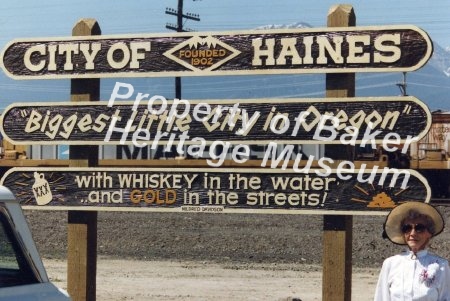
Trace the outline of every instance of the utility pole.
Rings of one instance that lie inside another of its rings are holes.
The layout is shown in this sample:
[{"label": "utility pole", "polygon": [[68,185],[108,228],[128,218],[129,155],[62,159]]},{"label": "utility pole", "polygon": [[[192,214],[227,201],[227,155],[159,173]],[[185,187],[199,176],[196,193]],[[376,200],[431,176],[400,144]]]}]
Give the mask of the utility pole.
[{"label": "utility pole", "polygon": [[[166,24],[166,28],[172,30],[179,32],[187,32],[194,31],[188,28],[183,28],[183,20],[186,19],[197,21],[201,21],[198,14],[186,13],[185,15],[183,12],[183,0],[178,0],[178,5],[177,9],[170,8],[166,8],[166,14],[173,15],[177,17],[177,24],[173,24],[169,23]],[[181,77],[175,77],[175,98],[181,99]]]},{"label": "utility pole", "polygon": [[403,72],[403,82],[395,84],[399,87],[399,88],[402,94],[401,95],[403,96],[407,96],[406,87],[407,87],[406,78],[406,72]]}]

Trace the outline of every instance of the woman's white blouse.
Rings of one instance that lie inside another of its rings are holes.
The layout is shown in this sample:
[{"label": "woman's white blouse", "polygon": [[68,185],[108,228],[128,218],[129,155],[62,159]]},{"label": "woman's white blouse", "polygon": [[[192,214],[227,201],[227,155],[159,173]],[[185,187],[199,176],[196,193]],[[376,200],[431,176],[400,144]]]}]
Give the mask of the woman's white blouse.
[{"label": "woman's white blouse", "polygon": [[450,273],[449,264],[447,260],[425,250],[418,252],[416,256],[410,251],[387,258],[384,262],[380,273],[375,293],[374,301],[417,301],[450,301]]}]

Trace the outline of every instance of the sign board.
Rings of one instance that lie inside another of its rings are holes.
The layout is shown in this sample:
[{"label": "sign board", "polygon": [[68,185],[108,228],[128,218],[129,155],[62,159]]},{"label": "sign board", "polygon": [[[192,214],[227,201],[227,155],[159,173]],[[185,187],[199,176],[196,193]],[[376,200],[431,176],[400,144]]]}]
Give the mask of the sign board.
[{"label": "sign board", "polygon": [[[233,144],[266,144],[273,141],[288,144],[300,144],[341,143],[341,138],[352,136],[356,143],[375,133],[373,141],[380,142],[388,135],[397,134],[401,142],[412,137],[422,138],[428,131],[431,124],[431,114],[425,104],[413,97],[352,98],[270,99],[230,100],[200,100],[174,104],[171,100],[164,107],[162,103],[152,103],[151,110],[145,101],[133,109],[133,102],[117,102],[109,107],[106,102],[46,103],[31,103],[13,104],[6,108],[2,117],[0,127],[4,138],[15,144],[61,144],[70,145],[139,144],[142,148],[144,143],[151,145],[156,141],[159,146],[170,143],[174,145],[181,144],[192,145],[204,140],[209,144],[214,141],[227,141]],[[336,126],[331,119],[320,121],[327,116],[334,116],[339,122]],[[332,126],[337,136],[333,138],[330,129],[320,128]],[[356,131],[355,136],[349,134]]]},{"label": "sign board", "polygon": [[[385,172],[380,170],[364,170],[364,175],[358,175],[359,171],[350,172],[329,170],[329,175],[319,174],[325,170],[313,169],[307,174],[278,169],[234,169],[196,168],[182,169],[138,168],[131,170],[127,168],[89,168],[14,168],[6,172],[0,183],[9,188],[23,206],[31,206],[36,209],[93,210],[127,210],[187,212],[236,213],[288,213],[347,214],[352,213],[369,214],[377,212],[387,212],[400,203],[410,201],[429,202],[431,193],[427,181],[415,170]],[[363,181],[372,178],[372,184]]]},{"label": "sign board", "polygon": [[13,40],[6,46],[1,55],[2,66],[6,74],[16,79],[128,77],[159,77],[227,75],[272,74],[367,72],[406,72],[416,70],[425,64],[432,55],[432,43],[427,34],[417,27],[410,25],[388,26],[332,28],[262,30],[223,32],[207,32],[141,35],[68,37]]}]

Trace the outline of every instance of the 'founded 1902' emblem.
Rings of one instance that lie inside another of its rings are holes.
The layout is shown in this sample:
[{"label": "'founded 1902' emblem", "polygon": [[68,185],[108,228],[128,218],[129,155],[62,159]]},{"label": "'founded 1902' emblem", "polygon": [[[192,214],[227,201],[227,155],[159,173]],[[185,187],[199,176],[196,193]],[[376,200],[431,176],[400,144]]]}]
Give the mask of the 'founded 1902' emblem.
[{"label": "'founded 1902' emblem", "polygon": [[180,44],[176,47],[164,53],[165,56],[182,65],[194,71],[197,70],[212,70],[237,56],[241,52],[211,36],[203,38],[196,36]]}]

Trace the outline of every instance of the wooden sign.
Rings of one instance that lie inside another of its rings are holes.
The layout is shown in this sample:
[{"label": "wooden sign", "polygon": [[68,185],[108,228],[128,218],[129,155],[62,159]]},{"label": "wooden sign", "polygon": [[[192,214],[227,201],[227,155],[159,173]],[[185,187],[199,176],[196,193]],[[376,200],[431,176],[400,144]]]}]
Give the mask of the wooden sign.
[{"label": "wooden sign", "polygon": [[[140,147],[147,145],[184,144],[188,145],[205,143],[209,144],[214,141],[227,141],[233,144],[265,144],[272,142],[288,144],[327,143],[342,143],[342,139],[358,142],[364,139],[379,143],[389,137],[394,144],[415,137],[420,140],[427,132],[431,124],[431,114],[426,106],[415,97],[356,98],[268,99],[197,101],[176,104],[172,101],[152,103],[150,111],[146,101],[133,109],[133,102],[116,102],[108,108],[107,102],[47,103],[32,103],[14,104],[6,108],[1,120],[1,128],[4,138],[15,144],[57,144],[78,145],[133,144]],[[330,117],[334,117],[335,125]]]},{"label": "wooden sign", "polygon": [[427,34],[417,27],[410,25],[339,28],[260,30],[225,32],[182,33],[166,34],[114,36],[96,36],[13,40],[4,49],[1,56],[2,66],[6,74],[17,79],[70,78],[129,77],[154,77],[267,74],[370,72],[408,72],[418,69],[426,63],[432,54],[432,44]]},{"label": "wooden sign", "polygon": [[1,185],[8,187],[23,206],[31,206],[36,209],[93,210],[125,210],[181,212],[236,213],[288,213],[347,214],[352,213],[369,214],[388,211],[400,203],[411,201],[429,202],[431,193],[426,179],[414,170],[391,170],[387,172],[383,170],[364,170],[361,175],[358,170],[352,171],[329,170],[327,175],[326,170],[312,169],[307,174],[278,169],[238,169],[194,168],[184,169],[138,168],[131,170],[127,168],[90,168],[14,168],[6,172],[1,181]]}]

